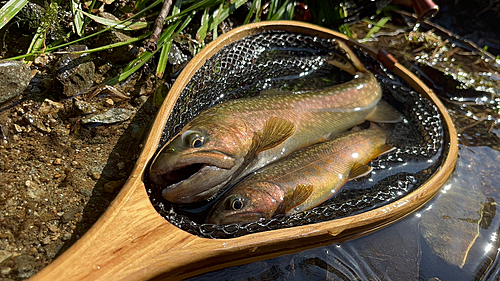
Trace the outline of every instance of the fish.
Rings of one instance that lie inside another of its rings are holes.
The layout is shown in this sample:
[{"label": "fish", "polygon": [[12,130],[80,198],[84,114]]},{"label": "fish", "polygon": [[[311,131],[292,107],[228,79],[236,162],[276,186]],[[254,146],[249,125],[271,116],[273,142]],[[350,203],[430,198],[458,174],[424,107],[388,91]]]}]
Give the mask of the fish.
[{"label": "fish", "polygon": [[[297,94],[283,93],[264,94],[256,97],[235,99],[213,106],[192,119],[179,133],[166,143],[152,161],[149,170],[149,178],[156,187],[162,189],[162,197],[175,204],[188,204],[211,200],[239,178],[261,167],[294,151],[331,138],[354,126],[362,123],[366,120],[377,122],[398,122],[402,120],[402,116],[387,103],[381,100],[382,93],[381,88],[373,74],[361,66],[356,66],[353,79],[345,83],[314,91]],[[326,61],[336,66],[339,60],[333,56]]]},{"label": "fish", "polygon": [[367,163],[371,160],[395,148],[386,143],[386,134],[379,126],[371,124],[370,128],[362,130],[357,127],[335,139],[316,144],[295,152],[260,169],[241,180],[219,199],[207,216],[206,222],[214,224],[225,224],[251,222],[271,218],[281,214],[290,215],[308,210],[321,204],[333,196],[347,181],[368,175],[372,169]]}]

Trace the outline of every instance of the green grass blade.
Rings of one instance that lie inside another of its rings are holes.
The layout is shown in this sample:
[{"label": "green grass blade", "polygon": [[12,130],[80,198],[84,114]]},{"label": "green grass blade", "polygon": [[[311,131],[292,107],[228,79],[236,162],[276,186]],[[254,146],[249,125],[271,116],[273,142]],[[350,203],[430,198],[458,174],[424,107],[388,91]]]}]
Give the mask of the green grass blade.
[{"label": "green grass blade", "polygon": [[113,85],[118,83],[124,80],[144,65],[156,52],[156,51],[152,53],[150,52],[146,52],[142,54],[137,58],[129,64],[127,69],[117,76],[105,82],[108,85]]},{"label": "green grass blade", "polygon": [[0,29],[4,27],[11,19],[15,17],[18,12],[30,1],[27,0],[9,0],[0,10]]},{"label": "green grass blade", "polygon": [[201,43],[203,44],[204,40],[206,37],[209,27],[209,19],[210,17],[209,12],[210,8],[205,8],[201,19],[200,26],[198,30],[196,35],[196,39]]},{"label": "green grass blade", "polygon": [[180,0],[177,0],[173,7],[172,8],[172,13],[170,14],[175,15],[176,15],[180,13],[181,11],[182,2],[184,1]]},{"label": "green grass blade", "polygon": [[[99,47],[82,51],[72,52],[68,52],[70,53],[74,54],[91,53],[107,50],[112,48],[116,48],[121,46],[128,45],[133,43],[144,39],[151,35],[152,32],[148,32],[137,37],[134,37],[130,39],[123,42],[119,42]],[[64,51],[62,52],[55,52],[58,53],[69,53]]]},{"label": "green grass blade", "polygon": [[197,10],[204,9],[208,7],[212,7],[222,2],[222,0],[205,0],[201,1],[198,1],[189,7],[183,10],[176,15],[172,15],[165,18],[165,21],[167,21],[175,18],[179,16],[183,16]]},{"label": "green grass blade", "polygon": [[268,15],[268,19],[270,18],[275,14],[276,8],[279,4],[280,0],[271,0],[269,7]]},{"label": "green grass blade", "polygon": [[168,60],[168,55],[170,51],[173,39],[176,36],[186,28],[189,24],[196,13],[194,12],[186,18],[180,28],[173,33],[168,32],[163,38],[161,36],[158,42],[159,47],[163,46],[161,51],[156,73],[157,78],[162,78],[164,74]]},{"label": "green grass blade", "polygon": [[238,8],[246,2],[246,0],[235,0],[229,5],[225,7],[221,6],[217,12],[216,10],[217,15],[218,16],[214,17],[214,21],[212,22],[211,29],[216,29],[219,24],[223,21],[230,15]]},{"label": "green grass blade", "polygon": [[370,30],[365,37],[365,39],[371,38],[371,36],[379,31],[391,18],[392,17],[382,17],[377,23],[373,25],[372,29],[370,29]]},{"label": "green grass blade", "polygon": [[217,29],[219,20],[218,22],[218,20],[224,5],[224,1],[223,3],[222,1],[219,7],[214,13],[212,20],[212,23],[210,28],[212,31],[212,38],[213,40],[217,39],[218,35],[218,31]]},{"label": "green grass blade", "polygon": [[158,78],[162,78],[164,74],[168,60],[168,55],[170,51],[172,44],[173,40],[169,40],[162,48],[156,71],[156,75]]},{"label": "green grass blade", "polygon": [[81,12],[82,7],[81,6],[81,2],[76,0],[71,0],[71,9],[73,17],[73,25],[75,33],[79,36],[83,35],[84,18],[82,13]]},{"label": "green grass blade", "polygon": [[256,7],[256,11],[255,22],[259,22],[260,20],[260,15],[262,8],[262,4],[261,0],[257,0]]},{"label": "green grass blade", "polygon": [[[27,51],[27,56],[32,56],[36,53],[41,51],[44,45],[45,39],[45,34],[44,36],[45,31],[43,27],[39,27],[33,37],[29,47]],[[29,59],[31,60],[34,58],[32,57]]]},{"label": "green grass blade", "polygon": [[[291,13],[291,17],[293,17],[293,2],[291,3],[290,4],[289,0],[286,0],[283,4],[269,20],[274,20],[287,19],[286,17]],[[292,10],[290,12],[290,5],[292,8]]]},{"label": "green grass blade", "polygon": [[148,23],[146,22],[132,22],[128,21],[126,22],[122,21],[118,21],[101,17],[84,12],[85,11],[77,10],[79,11],[88,17],[99,23],[116,29],[129,30],[138,30],[147,27]]},{"label": "green grass blade", "polygon": [[243,25],[248,24],[252,15],[253,15],[256,5],[258,0],[254,0],[252,3],[252,5],[248,14],[247,15],[247,16],[244,21]]},{"label": "green grass blade", "polygon": [[122,72],[122,73],[105,82],[107,85],[113,85],[120,82],[124,80],[140,68],[155,54],[162,48],[169,37],[172,38],[175,30],[180,24],[180,20],[177,20],[176,22],[168,26],[166,30],[163,32],[158,41],[158,48],[153,52],[145,52],[138,57],[127,65]]}]

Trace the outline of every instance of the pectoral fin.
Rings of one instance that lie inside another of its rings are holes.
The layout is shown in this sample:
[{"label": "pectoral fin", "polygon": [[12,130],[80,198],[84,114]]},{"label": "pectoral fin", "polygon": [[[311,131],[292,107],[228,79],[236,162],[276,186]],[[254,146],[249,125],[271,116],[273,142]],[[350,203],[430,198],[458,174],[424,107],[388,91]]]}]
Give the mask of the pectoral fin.
[{"label": "pectoral fin", "polygon": [[262,151],[270,149],[278,145],[284,141],[288,138],[294,133],[295,127],[290,121],[281,118],[275,117],[271,117],[265,124],[261,132],[256,132],[253,137],[252,142],[250,149],[251,154],[257,154]]},{"label": "pectoral fin", "polygon": [[367,175],[372,171],[372,167],[361,163],[355,163],[352,168],[348,176],[348,180],[350,180],[366,176]]},{"label": "pectoral fin", "polygon": [[401,114],[398,112],[390,105],[386,102],[382,100],[380,100],[378,104],[376,106],[374,110],[366,119],[373,122],[386,123],[396,123],[401,122],[403,118]]},{"label": "pectoral fin", "polygon": [[287,214],[290,210],[304,202],[312,193],[314,188],[313,185],[298,184],[295,190],[292,195],[289,199],[284,206],[284,210]]}]

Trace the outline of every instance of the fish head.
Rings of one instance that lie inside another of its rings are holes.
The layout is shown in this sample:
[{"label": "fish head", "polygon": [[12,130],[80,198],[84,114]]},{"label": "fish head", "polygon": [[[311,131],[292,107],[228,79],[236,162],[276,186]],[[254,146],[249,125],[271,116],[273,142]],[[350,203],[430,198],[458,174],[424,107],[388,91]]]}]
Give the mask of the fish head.
[{"label": "fish head", "polygon": [[207,217],[206,222],[220,225],[225,224],[251,222],[258,221],[264,219],[270,219],[278,209],[282,203],[284,198],[284,192],[280,187],[272,183],[264,182],[251,183],[247,184],[242,181],[220,199],[212,209]]},{"label": "fish head", "polygon": [[224,126],[212,124],[196,125],[186,127],[168,143],[164,146],[153,161],[149,170],[149,176],[153,183],[162,188],[162,196],[171,202],[179,204],[187,204],[207,200],[216,196],[238,167],[245,152],[240,134],[235,134],[233,129]]}]

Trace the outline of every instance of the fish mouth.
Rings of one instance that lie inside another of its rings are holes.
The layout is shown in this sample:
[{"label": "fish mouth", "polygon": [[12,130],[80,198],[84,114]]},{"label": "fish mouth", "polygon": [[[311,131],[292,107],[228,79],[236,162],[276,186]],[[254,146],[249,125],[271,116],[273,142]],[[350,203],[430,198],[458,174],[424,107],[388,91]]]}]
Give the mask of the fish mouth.
[{"label": "fish mouth", "polygon": [[150,178],[154,184],[162,188],[162,196],[169,201],[178,204],[186,204],[198,202],[209,199],[217,194],[224,183],[230,178],[232,169],[234,166],[234,159],[220,152],[209,152],[211,153],[196,154],[179,156],[173,155],[159,155],[153,163],[149,172]]},{"label": "fish mouth", "polygon": [[[169,172],[159,176],[161,180],[156,180],[156,183],[161,186],[168,188],[169,186],[177,184],[192,177],[194,175],[200,172],[203,168],[210,167],[216,167],[214,166],[210,166],[205,163],[197,163],[183,167],[180,167]],[[161,184],[158,183],[161,181]]]}]

